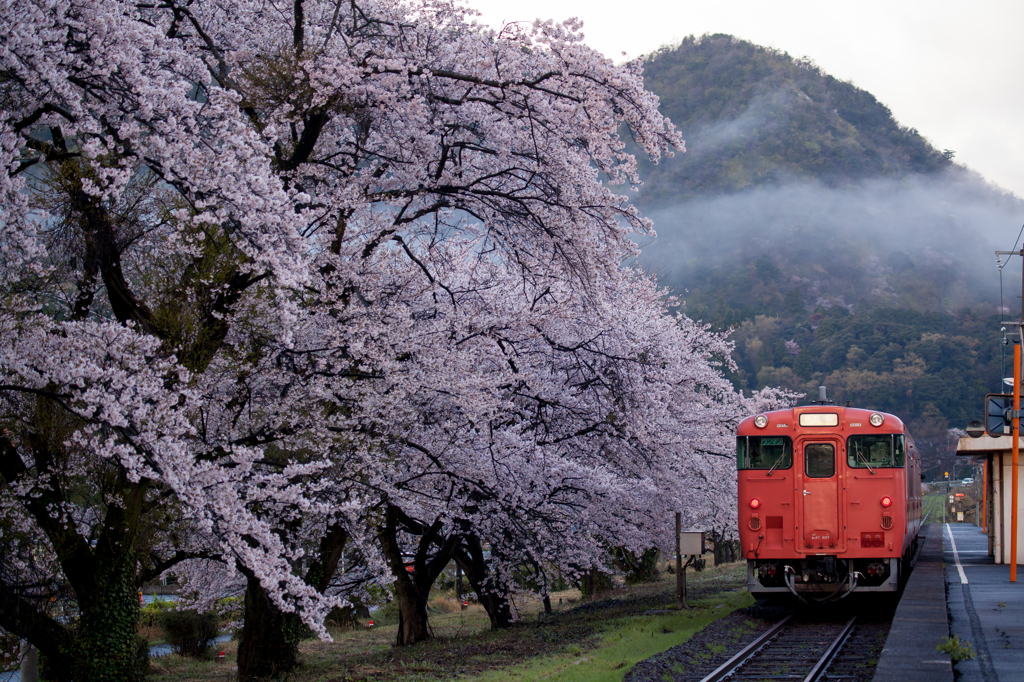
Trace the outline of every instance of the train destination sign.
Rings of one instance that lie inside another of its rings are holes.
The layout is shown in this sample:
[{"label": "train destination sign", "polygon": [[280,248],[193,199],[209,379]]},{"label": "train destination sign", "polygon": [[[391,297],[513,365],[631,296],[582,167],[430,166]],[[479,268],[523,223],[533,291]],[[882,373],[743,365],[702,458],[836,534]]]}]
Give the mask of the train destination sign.
[{"label": "train destination sign", "polygon": [[838,425],[838,413],[808,413],[799,415],[799,425],[802,427],[834,427]]}]

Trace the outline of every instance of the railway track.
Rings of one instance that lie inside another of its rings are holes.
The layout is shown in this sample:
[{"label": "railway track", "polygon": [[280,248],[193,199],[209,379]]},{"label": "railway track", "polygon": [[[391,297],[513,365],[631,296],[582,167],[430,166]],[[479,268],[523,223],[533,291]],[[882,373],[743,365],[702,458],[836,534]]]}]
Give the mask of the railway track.
[{"label": "railway track", "polygon": [[847,675],[838,669],[835,674],[829,674],[830,668],[837,655],[853,634],[857,619],[856,615],[845,622],[804,621],[791,614],[779,622],[701,680],[701,682],[718,682],[722,680],[801,680],[805,682],[816,682],[823,680],[857,679],[856,675]]}]

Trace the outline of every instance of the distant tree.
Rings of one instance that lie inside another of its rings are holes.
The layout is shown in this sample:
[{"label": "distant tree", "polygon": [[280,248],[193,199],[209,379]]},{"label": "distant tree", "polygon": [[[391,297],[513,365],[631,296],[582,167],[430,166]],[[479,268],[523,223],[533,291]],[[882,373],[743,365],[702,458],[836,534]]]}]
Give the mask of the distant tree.
[{"label": "distant tree", "polygon": [[814,370],[809,349],[805,346],[796,357],[793,364],[793,371],[804,380],[809,380],[813,374]]},{"label": "distant tree", "polygon": [[955,478],[961,463],[955,455],[958,438],[949,428],[946,419],[934,404],[927,404],[920,417],[912,421],[908,426],[915,441],[922,454],[922,472],[928,480],[942,480],[945,472],[950,472],[951,478]]}]

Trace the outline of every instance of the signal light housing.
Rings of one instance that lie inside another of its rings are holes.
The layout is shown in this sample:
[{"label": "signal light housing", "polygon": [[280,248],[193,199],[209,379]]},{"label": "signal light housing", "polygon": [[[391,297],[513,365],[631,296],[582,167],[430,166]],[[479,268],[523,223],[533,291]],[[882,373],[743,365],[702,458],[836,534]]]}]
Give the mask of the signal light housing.
[{"label": "signal light housing", "polygon": [[749,503],[750,508],[754,509],[758,509],[761,505],[760,499],[756,498],[751,498],[750,502]]},{"label": "signal light housing", "polygon": [[881,500],[881,504],[882,506],[887,508],[891,506],[892,504],[892,499],[888,496],[884,496]]}]

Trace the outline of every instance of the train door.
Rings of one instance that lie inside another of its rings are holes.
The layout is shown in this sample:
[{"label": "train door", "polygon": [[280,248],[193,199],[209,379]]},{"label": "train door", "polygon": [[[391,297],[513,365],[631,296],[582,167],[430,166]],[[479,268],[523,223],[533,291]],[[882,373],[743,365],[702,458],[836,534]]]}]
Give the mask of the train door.
[{"label": "train door", "polygon": [[804,553],[833,553],[845,550],[845,535],[843,526],[842,493],[840,466],[843,457],[842,442],[838,439],[826,437],[809,437],[797,445],[802,465],[798,478],[801,490],[798,494],[801,506],[800,532],[796,536],[803,541],[799,546]]}]

